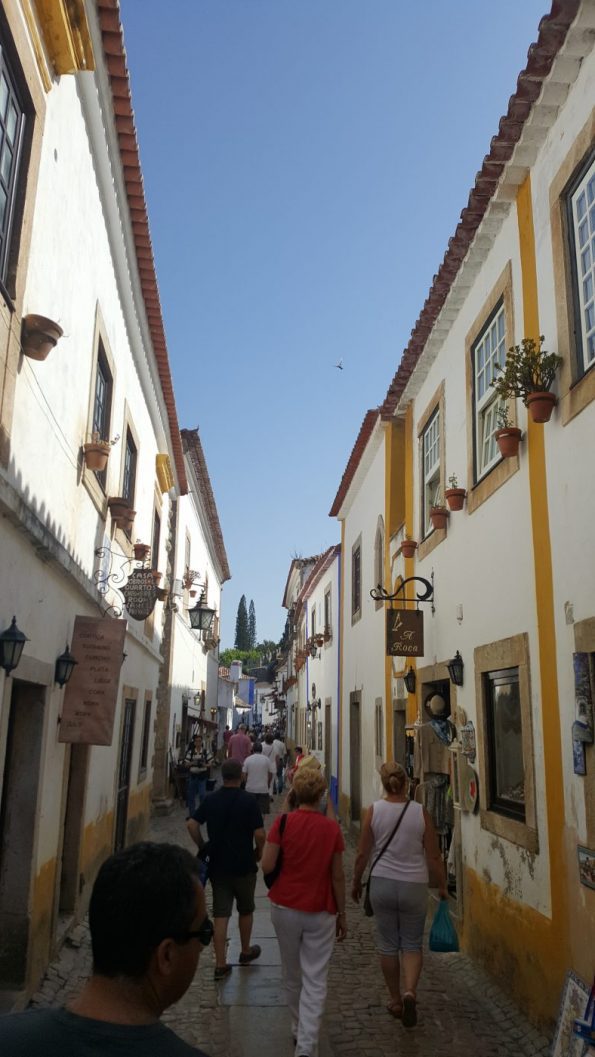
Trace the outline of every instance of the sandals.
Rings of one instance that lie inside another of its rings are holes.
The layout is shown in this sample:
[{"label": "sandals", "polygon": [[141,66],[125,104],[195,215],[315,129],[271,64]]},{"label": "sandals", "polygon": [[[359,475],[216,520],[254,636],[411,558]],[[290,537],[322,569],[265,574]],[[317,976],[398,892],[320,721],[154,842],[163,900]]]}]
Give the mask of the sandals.
[{"label": "sandals", "polygon": [[239,965],[246,965],[259,957],[261,953],[261,947],[256,944],[251,946],[249,952],[245,954],[240,952],[239,959]]},{"label": "sandals", "polygon": [[395,1019],[402,1019],[403,1010],[402,1003],[393,1002],[389,1002],[386,1007],[387,1012]]},{"label": "sandals", "polygon": [[406,992],[403,996],[403,1003],[402,1022],[404,1027],[408,1028],[416,1026],[417,1020],[416,997],[410,992]]},{"label": "sandals", "polygon": [[228,964],[221,967],[216,967],[214,971],[214,980],[219,981],[227,977],[232,971],[232,965]]}]

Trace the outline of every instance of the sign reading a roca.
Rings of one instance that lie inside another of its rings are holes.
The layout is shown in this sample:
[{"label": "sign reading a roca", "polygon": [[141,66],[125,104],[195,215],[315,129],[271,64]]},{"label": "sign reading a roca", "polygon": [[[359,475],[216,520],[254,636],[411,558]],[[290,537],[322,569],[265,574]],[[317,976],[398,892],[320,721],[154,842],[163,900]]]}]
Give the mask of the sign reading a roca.
[{"label": "sign reading a roca", "polygon": [[386,612],[386,651],[388,656],[423,656],[424,651],[423,638],[423,612],[419,610],[394,609],[389,607]]},{"label": "sign reading a roca", "polygon": [[104,745],[112,745],[114,721],[127,621],[122,620],[76,616],[71,649],[78,662],[69,681],[66,686],[59,733],[59,742]]},{"label": "sign reading a roca", "polygon": [[157,597],[157,591],[152,570],[147,568],[137,568],[131,573],[127,582],[122,591],[127,612],[135,620],[146,620],[154,609]]}]

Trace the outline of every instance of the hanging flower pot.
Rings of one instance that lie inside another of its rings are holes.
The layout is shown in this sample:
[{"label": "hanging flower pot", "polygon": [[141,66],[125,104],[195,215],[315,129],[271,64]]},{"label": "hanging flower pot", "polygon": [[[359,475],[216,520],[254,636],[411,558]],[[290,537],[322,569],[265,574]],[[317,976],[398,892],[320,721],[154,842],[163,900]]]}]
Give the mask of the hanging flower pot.
[{"label": "hanging flower pot", "polygon": [[89,471],[102,472],[106,468],[111,448],[110,442],[96,439],[83,445],[83,455],[86,467]]},{"label": "hanging flower pot", "polygon": [[418,546],[418,542],[410,538],[406,538],[401,542],[400,549],[402,554],[405,559],[409,559],[413,557]]},{"label": "hanging flower pot", "polygon": [[503,458],[513,457],[518,455],[519,445],[522,438],[522,432],[518,427],[507,426],[496,431],[495,436],[500,452]]},{"label": "hanging flower pot", "polygon": [[124,497],[109,497],[108,504],[112,519],[117,525],[117,526],[125,531],[130,532],[132,529],[136,512],[130,508],[129,500]]},{"label": "hanging flower pot", "polygon": [[195,589],[191,589],[189,592],[189,594],[191,598],[195,598],[197,594],[197,592]]},{"label": "hanging flower pot", "polygon": [[537,391],[526,394],[525,402],[534,423],[544,423],[550,420],[553,410],[557,403],[557,398],[555,394],[549,391]]},{"label": "hanging flower pot", "polygon": [[137,541],[133,546],[135,560],[144,562],[148,557],[151,549],[149,545]]},{"label": "hanging flower pot", "polygon": [[23,318],[21,328],[21,345],[24,355],[38,361],[44,361],[55,346],[63,333],[62,328],[55,322],[41,315],[31,314]]},{"label": "hanging flower pot", "polygon": [[448,516],[448,511],[446,507],[441,506],[430,507],[430,518],[434,529],[445,529],[446,527]]},{"label": "hanging flower pot", "polygon": [[453,487],[445,490],[444,495],[449,508],[452,511],[459,511],[463,508],[466,495],[466,490],[458,487]]},{"label": "hanging flower pot", "polygon": [[163,574],[159,570],[153,569],[152,572],[153,579],[156,587],[159,585]]},{"label": "hanging flower pot", "polygon": [[166,601],[168,594],[167,588],[162,588],[158,587],[156,590],[156,594],[157,600],[164,602]]}]

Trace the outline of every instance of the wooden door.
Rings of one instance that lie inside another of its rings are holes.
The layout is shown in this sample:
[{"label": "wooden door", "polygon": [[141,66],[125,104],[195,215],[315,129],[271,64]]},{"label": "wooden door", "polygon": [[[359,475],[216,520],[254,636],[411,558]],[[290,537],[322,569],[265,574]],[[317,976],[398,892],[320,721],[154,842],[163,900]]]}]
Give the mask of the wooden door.
[{"label": "wooden door", "polygon": [[124,716],[118,772],[118,785],[116,803],[116,825],[114,850],[117,851],[125,847],[130,781],[132,752],[133,744],[136,701],[131,699],[125,699]]},{"label": "wooden door", "polygon": [[332,735],[331,712],[331,707],[332,703],[330,698],[325,698],[325,705],[324,732],[324,750],[325,774],[330,789],[332,770]]},{"label": "wooden door", "polygon": [[350,786],[351,820],[359,824],[361,820],[361,723],[360,711],[361,697],[360,692],[351,692],[350,697]]}]

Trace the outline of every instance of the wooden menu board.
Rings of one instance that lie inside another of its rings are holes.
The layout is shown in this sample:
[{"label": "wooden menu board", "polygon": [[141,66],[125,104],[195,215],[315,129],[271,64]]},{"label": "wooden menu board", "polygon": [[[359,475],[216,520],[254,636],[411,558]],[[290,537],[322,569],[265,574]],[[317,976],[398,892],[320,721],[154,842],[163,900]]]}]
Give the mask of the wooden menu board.
[{"label": "wooden menu board", "polygon": [[81,743],[111,746],[127,622],[123,619],[97,618],[76,616],[71,651],[78,662],[69,681],[66,686],[58,741],[66,743]]}]

